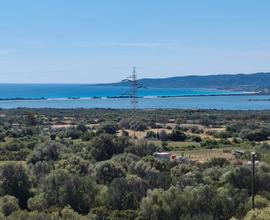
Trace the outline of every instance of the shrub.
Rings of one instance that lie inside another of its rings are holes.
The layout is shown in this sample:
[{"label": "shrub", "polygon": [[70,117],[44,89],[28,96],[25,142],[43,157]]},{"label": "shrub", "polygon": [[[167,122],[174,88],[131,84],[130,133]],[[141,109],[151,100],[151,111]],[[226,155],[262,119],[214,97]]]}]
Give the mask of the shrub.
[{"label": "shrub", "polygon": [[187,137],[186,137],[185,133],[179,130],[175,129],[174,129],[170,135],[170,139],[173,141],[185,141]]},{"label": "shrub", "polygon": [[262,141],[267,140],[269,135],[270,135],[270,132],[269,131],[265,129],[260,129],[252,130],[244,129],[246,130],[242,130],[240,134],[241,138],[246,139],[250,141]]},{"label": "shrub", "polygon": [[7,196],[0,197],[0,207],[1,213],[5,216],[7,216],[11,214],[11,213],[20,209],[19,206],[18,201],[15,196],[5,195]]},{"label": "shrub", "polygon": [[106,161],[99,163],[95,168],[95,177],[97,182],[101,184],[107,184],[111,182],[112,182],[112,180],[116,178],[125,177],[126,175],[125,171],[120,165],[115,162],[107,161]]},{"label": "shrub", "polygon": [[99,130],[99,133],[105,133],[112,134],[116,134],[118,127],[115,123],[111,122],[110,124],[109,122],[107,123],[102,125]]},{"label": "shrub", "polygon": [[16,197],[19,201],[19,203],[22,208],[26,208],[27,206],[27,201],[30,196],[30,191],[29,193],[30,187],[30,182],[25,170],[22,165],[10,162],[6,163],[4,163],[0,168],[0,178],[1,180],[0,185],[0,189],[1,193],[10,195]]}]

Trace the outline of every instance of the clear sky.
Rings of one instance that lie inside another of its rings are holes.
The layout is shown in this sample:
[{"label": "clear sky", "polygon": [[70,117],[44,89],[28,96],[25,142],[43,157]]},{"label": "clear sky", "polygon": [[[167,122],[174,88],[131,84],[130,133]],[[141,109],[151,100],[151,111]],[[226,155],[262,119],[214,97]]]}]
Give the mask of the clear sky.
[{"label": "clear sky", "polygon": [[112,82],[121,80],[131,73],[133,64],[137,66],[139,78],[148,77],[161,77],[197,74],[246,73],[265,71],[270,71],[270,0],[264,0],[0,0],[0,83],[6,82],[75,83]]}]

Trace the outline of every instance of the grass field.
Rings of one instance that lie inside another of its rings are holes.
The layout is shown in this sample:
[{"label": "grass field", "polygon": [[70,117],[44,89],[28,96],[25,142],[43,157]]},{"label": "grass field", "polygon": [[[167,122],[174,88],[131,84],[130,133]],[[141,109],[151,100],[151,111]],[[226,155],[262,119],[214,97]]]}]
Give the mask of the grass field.
[{"label": "grass field", "polygon": [[[231,149],[231,152],[224,152],[224,149],[199,149],[199,150],[181,151],[172,151],[172,153],[177,155],[178,156],[183,156],[187,157],[192,160],[195,161],[202,163],[206,162],[211,159],[214,158],[225,158],[229,160],[230,161],[235,161],[236,159],[234,155],[233,154],[233,149]],[[228,150],[227,147],[226,150]]]}]

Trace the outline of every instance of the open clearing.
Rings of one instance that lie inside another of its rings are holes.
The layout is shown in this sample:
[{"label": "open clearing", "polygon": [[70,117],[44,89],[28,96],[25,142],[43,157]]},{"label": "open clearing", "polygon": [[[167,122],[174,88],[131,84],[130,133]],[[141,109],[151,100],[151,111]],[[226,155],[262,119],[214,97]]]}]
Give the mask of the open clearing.
[{"label": "open clearing", "polygon": [[[189,158],[194,161],[201,163],[207,162],[209,160],[215,158],[225,158],[230,161],[233,162],[237,160],[233,154],[233,150],[231,148],[231,152],[228,151],[224,152],[224,149],[201,149],[199,150],[181,151],[172,151],[171,153],[175,154],[178,156],[184,156]],[[228,150],[227,148],[226,150]]]}]

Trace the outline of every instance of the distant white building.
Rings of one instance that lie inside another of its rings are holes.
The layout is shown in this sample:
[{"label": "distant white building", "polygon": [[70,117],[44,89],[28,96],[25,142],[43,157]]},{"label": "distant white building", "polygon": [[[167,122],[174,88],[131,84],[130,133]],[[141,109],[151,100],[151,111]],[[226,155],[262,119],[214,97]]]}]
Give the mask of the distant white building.
[{"label": "distant white building", "polygon": [[156,152],[153,154],[155,158],[162,160],[171,160],[172,156],[173,155],[169,152]]}]

